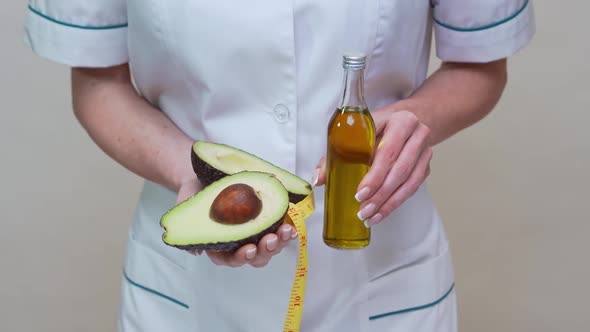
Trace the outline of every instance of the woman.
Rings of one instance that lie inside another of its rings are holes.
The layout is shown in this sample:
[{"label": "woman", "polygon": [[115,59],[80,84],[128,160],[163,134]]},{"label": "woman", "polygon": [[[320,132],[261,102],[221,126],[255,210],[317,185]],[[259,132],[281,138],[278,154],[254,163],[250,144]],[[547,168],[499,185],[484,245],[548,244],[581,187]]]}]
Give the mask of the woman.
[{"label": "woman", "polygon": [[[482,119],[498,102],[506,82],[506,58],[525,46],[534,35],[533,6],[528,0],[352,1],[319,1],[315,0],[234,2],[214,1],[113,0],[64,2],[32,0],[26,23],[26,41],[38,55],[71,66],[74,113],[97,145],[120,164],[146,180],[130,231],[123,277],[119,326],[121,331],[280,331],[285,317],[297,252],[296,231],[285,224],[276,234],[268,234],[258,246],[246,245],[233,254],[211,252],[198,256],[162,244],[159,218],[173,206],[201,189],[190,165],[190,146],[195,139],[220,142],[244,149],[316,183],[316,213],[307,220],[310,262],[301,331],[456,331],[456,305],[452,264],[444,228],[424,185],[433,146]],[[326,126],[341,93],[341,55],[350,48],[367,53],[366,96],[376,122],[381,143],[373,167],[361,183],[357,197],[363,202],[360,217],[373,229],[370,247],[353,252],[334,250],[324,245],[321,238],[324,175],[322,157],[325,152]],[[436,51],[443,64],[429,77],[427,71],[432,30],[435,34]]]}]

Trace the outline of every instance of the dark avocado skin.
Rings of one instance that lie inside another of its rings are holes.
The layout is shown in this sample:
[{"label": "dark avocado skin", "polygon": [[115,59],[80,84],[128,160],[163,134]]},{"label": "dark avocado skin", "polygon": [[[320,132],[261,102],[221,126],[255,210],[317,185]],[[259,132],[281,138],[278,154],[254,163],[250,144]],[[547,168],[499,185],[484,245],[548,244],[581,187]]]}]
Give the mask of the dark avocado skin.
[{"label": "dark avocado skin", "polygon": [[170,246],[185,250],[208,250],[230,252],[234,252],[241,247],[248,244],[257,244],[261,238],[270,233],[275,233],[278,229],[283,223],[287,213],[285,213],[279,220],[268,228],[259,233],[243,239],[237,241],[222,243],[211,243],[195,245],[175,245],[167,244]]},{"label": "dark avocado skin", "polygon": [[211,166],[200,158],[192,148],[191,150],[191,159],[193,170],[197,176],[202,185],[205,187],[218,180],[228,175],[229,175]]},{"label": "dark avocado skin", "polygon": [[[216,181],[228,175],[225,173],[211,166],[200,158],[191,147],[191,161],[193,169],[199,180],[203,186],[207,186]],[[292,203],[296,204],[303,200],[307,196],[305,195],[288,192],[289,200]],[[311,186],[309,189],[311,190]]]},{"label": "dark avocado skin", "polygon": [[296,204],[303,200],[306,196],[306,195],[295,194],[290,192],[288,192],[289,200],[291,202],[295,204]]}]

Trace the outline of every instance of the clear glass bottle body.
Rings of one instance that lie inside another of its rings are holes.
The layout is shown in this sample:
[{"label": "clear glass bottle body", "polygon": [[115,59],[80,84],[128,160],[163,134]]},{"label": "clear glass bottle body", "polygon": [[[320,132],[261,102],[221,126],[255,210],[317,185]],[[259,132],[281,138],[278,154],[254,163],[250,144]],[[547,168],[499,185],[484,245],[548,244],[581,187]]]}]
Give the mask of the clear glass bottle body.
[{"label": "clear glass bottle body", "polygon": [[370,231],[357,216],[361,204],[355,200],[355,196],[360,182],[368,171],[374,155],[375,139],[375,125],[365,101],[364,90],[364,56],[362,62],[347,66],[347,57],[344,57],[344,74],[343,93],[338,107],[335,111],[329,123],[328,130],[328,139],[326,157],[326,177],[323,240],[328,246],[339,249],[359,249],[367,246],[370,241]]}]

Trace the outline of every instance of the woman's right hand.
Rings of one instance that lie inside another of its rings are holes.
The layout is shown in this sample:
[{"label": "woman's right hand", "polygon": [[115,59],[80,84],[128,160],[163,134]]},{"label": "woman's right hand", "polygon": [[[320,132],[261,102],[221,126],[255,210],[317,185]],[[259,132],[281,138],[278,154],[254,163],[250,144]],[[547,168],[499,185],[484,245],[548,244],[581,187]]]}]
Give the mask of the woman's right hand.
[{"label": "woman's right hand", "polygon": [[[257,244],[248,244],[243,246],[234,252],[210,251],[205,252],[211,261],[216,265],[232,267],[239,267],[248,264],[257,268],[266,266],[270,261],[273,256],[279,254],[284,247],[292,240],[297,239],[297,233],[294,227],[288,224],[284,224],[279,227],[276,233],[271,233],[264,236]],[[188,199],[202,189],[202,186],[196,178],[182,182],[179,189],[176,204]],[[202,251],[189,251],[190,254],[197,255],[201,255]]]}]

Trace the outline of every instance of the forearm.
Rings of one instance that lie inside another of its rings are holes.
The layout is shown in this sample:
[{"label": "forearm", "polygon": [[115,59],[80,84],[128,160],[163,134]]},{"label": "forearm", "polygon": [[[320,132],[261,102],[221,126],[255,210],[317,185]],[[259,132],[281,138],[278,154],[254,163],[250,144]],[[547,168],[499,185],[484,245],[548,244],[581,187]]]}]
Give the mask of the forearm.
[{"label": "forearm", "polygon": [[92,139],[105,153],[132,172],[148,180],[165,186],[173,190],[178,190],[182,182],[194,178],[190,161],[190,148],[193,141],[178,129],[165,115],[153,107],[137,94],[131,83],[127,65],[113,68],[103,69],[72,69],[72,86],[73,106],[76,117]]},{"label": "forearm", "polygon": [[412,96],[393,105],[394,110],[408,110],[412,112],[425,124],[431,129],[430,142],[433,146],[450,137],[465,128],[476,123],[487,115],[494,107],[500,98],[505,86],[507,78],[505,59],[495,62],[480,64],[445,63],[435,72],[427,80]]}]

